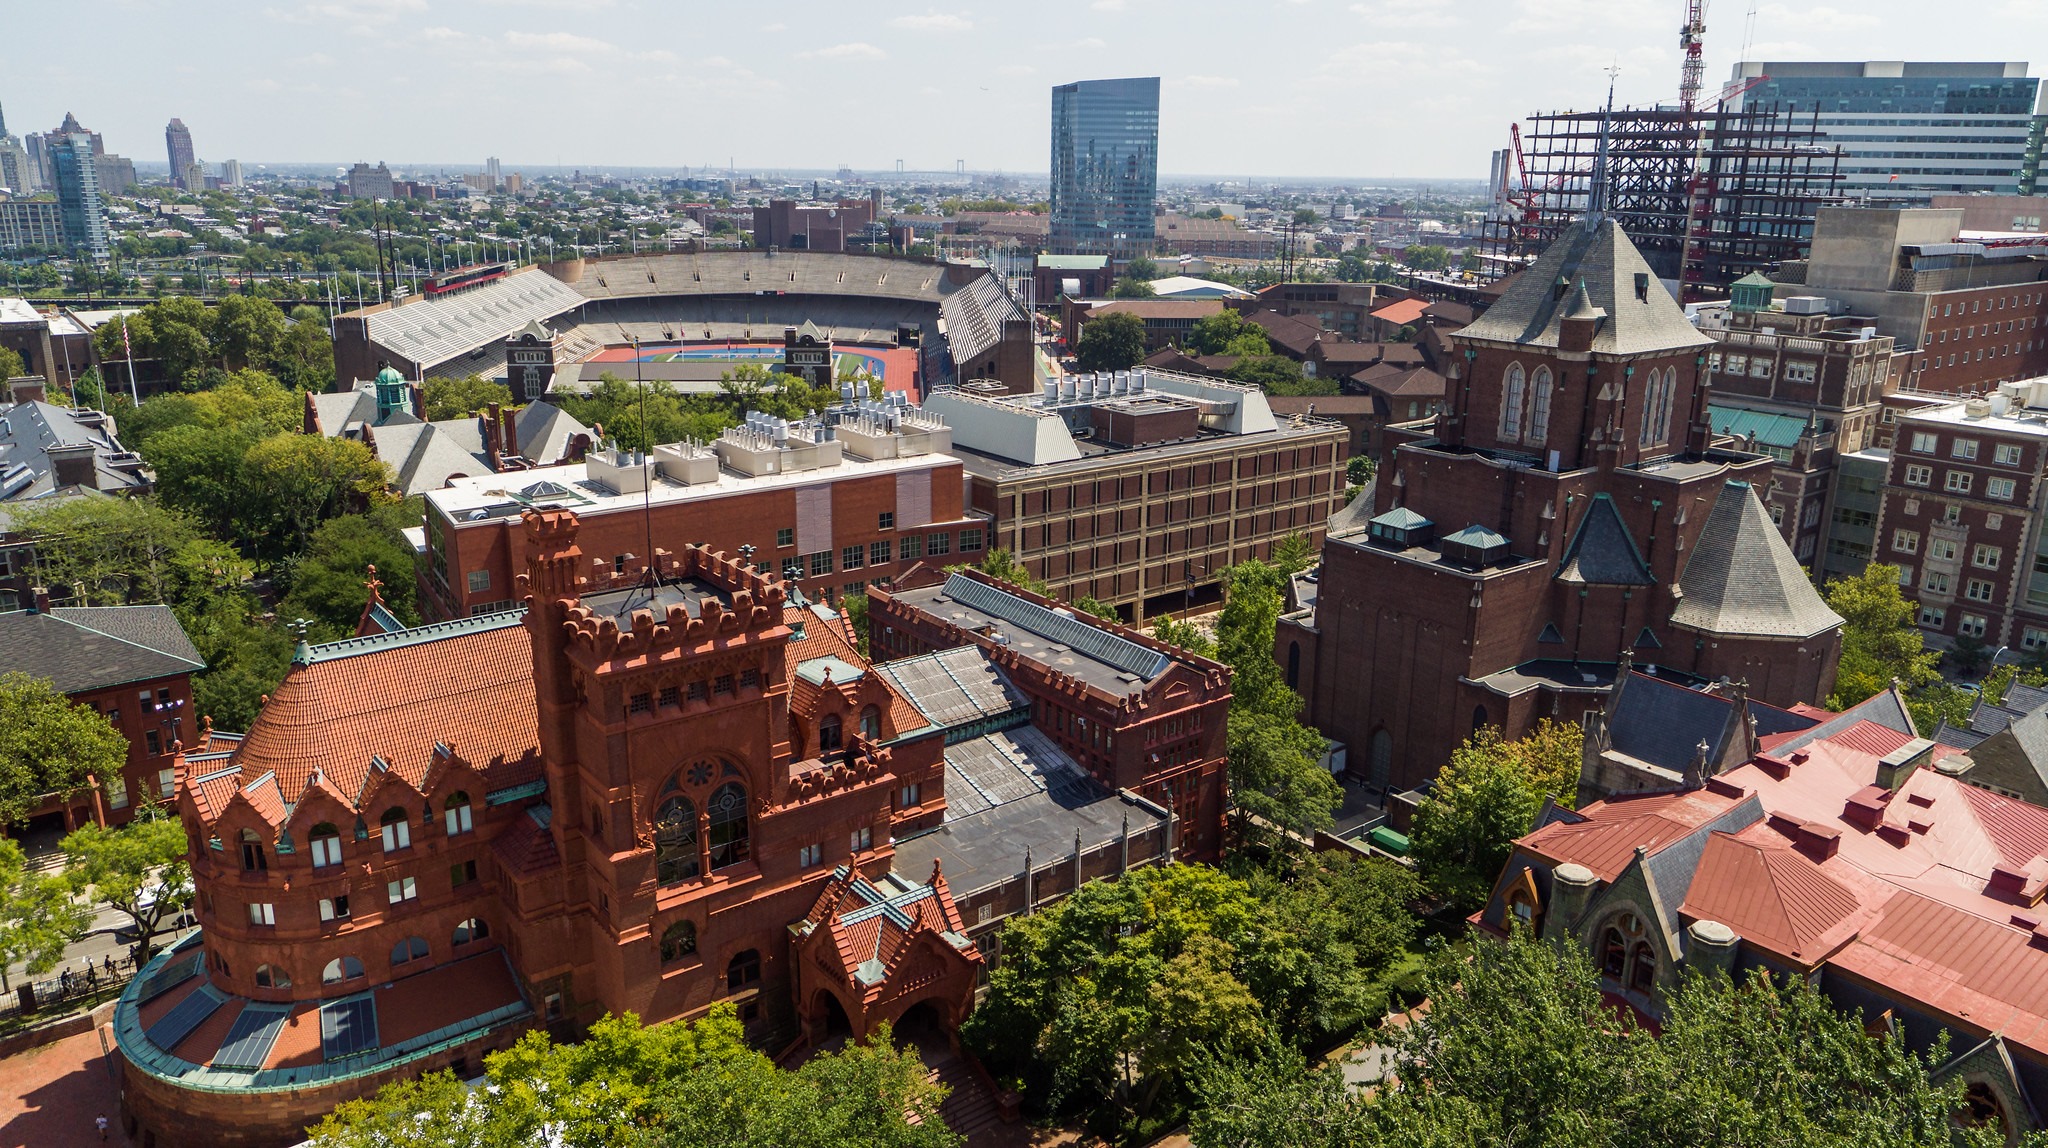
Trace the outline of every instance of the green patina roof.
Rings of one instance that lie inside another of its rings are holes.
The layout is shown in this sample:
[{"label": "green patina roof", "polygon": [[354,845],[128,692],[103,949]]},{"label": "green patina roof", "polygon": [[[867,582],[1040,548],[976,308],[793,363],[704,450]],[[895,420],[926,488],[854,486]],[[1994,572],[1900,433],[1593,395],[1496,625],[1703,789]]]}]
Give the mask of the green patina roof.
[{"label": "green patina roof", "polygon": [[378,372],[375,381],[381,385],[403,385],[404,381],[403,376],[390,366],[386,366]]},{"label": "green patina roof", "polygon": [[1807,421],[1801,417],[1785,414],[1760,412],[1734,407],[1726,407],[1709,404],[1709,413],[1712,430],[1718,434],[1728,434],[1747,439],[1753,432],[1759,444],[1789,449],[1795,446],[1804,432]]},{"label": "green patina roof", "polygon": [[1778,284],[1757,272],[1752,272],[1735,281],[1731,286],[1752,286],[1775,289]]},{"label": "green patina roof", "polygon": [[1396,529],[1413,529],[1420,526],[1432,525],[1431,521],[1418,513],[1405,507],[1398,507],[1372,518],[1369,522]]}]

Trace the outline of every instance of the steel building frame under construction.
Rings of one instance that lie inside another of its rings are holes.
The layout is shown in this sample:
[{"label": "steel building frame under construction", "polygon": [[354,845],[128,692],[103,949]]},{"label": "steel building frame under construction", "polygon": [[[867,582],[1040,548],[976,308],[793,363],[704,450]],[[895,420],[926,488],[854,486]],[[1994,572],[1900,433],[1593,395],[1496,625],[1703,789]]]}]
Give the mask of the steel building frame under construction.
[{"label": "steel building frame under construction", "polygon": [[1532,116],[1527,136],[1513,129],[1520,184],[1488,222],[1488,250],[1516,261],[1534,258],[1586,210],[1604,125],[1608,149],[1606,207],[1662,279],[1683,282],[1686,299],[1719,296],[1733,280],[1805,256],[1817,207],[1838,203],[1840,149],[1825,145],[1815,115],[1803,124],[1771,104],[1731,111],[1724,100],[1718,109],[1690,111],[1673,108],[1551,113]]}]

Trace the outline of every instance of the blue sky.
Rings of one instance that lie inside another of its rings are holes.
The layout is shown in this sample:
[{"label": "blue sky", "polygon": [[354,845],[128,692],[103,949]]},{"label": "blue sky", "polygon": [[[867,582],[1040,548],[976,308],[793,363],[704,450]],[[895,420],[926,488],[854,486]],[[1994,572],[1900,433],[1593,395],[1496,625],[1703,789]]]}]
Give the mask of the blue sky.
[{"label": "blue sky", "polygon": [[[1074,0],[969,5],[813,0],[276,0],[167,3],[148,0],[0,0],[6,67],[0,70],[0,100],[15,133],[52,127],[70,110],[122,155],[162,163],[164,122],[182,117],[203,160],[377,162],[477,167],[487,153],[503,157],[507,169],[557,163],[600,169],[624,165],[891,168],[1045,171],[1049,85],[1085,78],[1159,74],[1163,81],[1161,168],[1169,173],[1481,178],[1511,119],[1538,110],[1597,104],[1614,63],[1622,103],[1676,99],[1681,0]],[[1956,21],[1931,20],[1921,0],[1759,0],[1749,56],[1768,59],[1976,59],[2048,45],[2048,1],[1968,0]],[[1723,83],[1746,38],[1748,0],[1717,0],[1708,8],[1708,89]]]}]

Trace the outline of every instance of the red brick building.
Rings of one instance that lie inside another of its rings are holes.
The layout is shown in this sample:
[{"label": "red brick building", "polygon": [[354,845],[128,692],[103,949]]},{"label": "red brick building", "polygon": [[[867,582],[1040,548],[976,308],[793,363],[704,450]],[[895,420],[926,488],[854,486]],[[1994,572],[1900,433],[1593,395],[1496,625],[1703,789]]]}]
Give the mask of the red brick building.
[{"label": "red brick building", "polygon": [[88,824],[124,824],[146,803],[170,800],[175,790],[176,751],[180,743],[196,746],[213,736],[192,710],[191,676],[206,666],[168,606],[51,607],[47,591],[32,591],[22,610],[0,613],[0,666],[46,680],[73,701],[104,714],[129,743],[128,758],[119,775],[92,779],[95,784],[70,794],[51,795],[29,821],[28,828],[59,827],[66,831]]},{"label": "red brick building", "polygon": [[[1215,849],[1227,671],[981,580],[976,598],[1017,641],[870,666],[833,612],[806,604],[775,576],[702,548],[656,552],[658,579],[583,550],[574,512],[524,510],[525,608],[305,648],[234,753],[196,755],[181,765],[178,807],[189,833],[201,931],[145,967],[117,1004],[114,1027],[125,1065],[124,1115],[139,1139],[162,1148],[284,1145],[335,1103],[444,1066],[465,1074],[535,1024],[569,1037],[608,1011],[665,1023],[733,1003],[754,1041],[776,1050],[889,1021],[951,1029],[967,1014],[994,923],[1092,879]],[[1073,723],[1095,664],[1131,676],[1125,709],[1167,722],[1130,735],[1160,755],[1129,777],[1095,769],[1096,740]],[[952,615],[924,619],[907,607],[891,616],[943,638]]]},{"label": "red brick building", "polygon": [[1751,696],[1783,707],[1824,697],[1833,680],[1841,620],[1822,604],[1751,488],[1768,475],[1768,456],[1709,447],[1707,338],[1692,326],[1615,223],[1592,218],[1569,230],[1478,321],[1448,336],[1455,353],[1447,407],[1431,434],[1391,429],[1376,480],[1376,516],[1362,533],[1326,544],[1315,607],[1284,618],[1275,651],[1318,729],[1350,746],[1349,764],[1377,785],[1404,789],[1432,777],[1456,745],[1483,724],[1518,737],[1544,716],[1572,720],[1605,694],[1624,655],[1664,673],[1747,680]]},{"label": "red brick building", "polygon": [[581,464],[459,479],[426,495],[426,552],[418,566],[419,602],[428,619],[458,618],[510,609],[527,555],[518,516],[529,506],[561,506],[579,514],[584,552],[608,558],[619,571],[640,565],[649,545],[674,549],[695,544],[737,553],[749,546],[754,564],[801,585],[812,598],[825,601],[894,577],[927,555],[963,554],[975,561],[986,543],[987,521],[964,511],[962,463],[949,455],[950,431],[911,407],[850,408],[827,429],[824,424],[734,427],[708,447],[680,443],[656,448],[643,460],[620,450],[594,452]]},{"label": "red brick building", "polygon": [[2048,498],[2048,378],[2001,384],[1989,399],[1898,406],[1872,561],[1899,566],[1902,592],[1918,603],[1917,620],[1936,645],[1948,645],[1959,637],[1979,638],[1989,646],[2033,650],[2048,646],[2048,559],[2043,558],[2042,526]]}]

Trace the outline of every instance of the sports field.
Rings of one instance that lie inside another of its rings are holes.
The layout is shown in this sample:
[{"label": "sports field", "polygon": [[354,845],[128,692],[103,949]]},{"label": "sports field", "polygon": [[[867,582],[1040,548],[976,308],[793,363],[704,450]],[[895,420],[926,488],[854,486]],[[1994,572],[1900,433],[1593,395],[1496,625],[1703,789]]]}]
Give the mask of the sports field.
[{"label": "sports field", "polygon": [[[764,365],[781,362],[785,346],[781,343],[732,341],[644,344],[638,347],[638,362],[756,363]],[[840,344],[834,347],[836,372],[862,371],[882,380],[886,389],[914,393],[917,349]],[[590,361],[602,363],[630,363],[636,361],[635,347],[614,345],[597,352]]]}]

